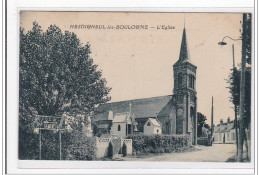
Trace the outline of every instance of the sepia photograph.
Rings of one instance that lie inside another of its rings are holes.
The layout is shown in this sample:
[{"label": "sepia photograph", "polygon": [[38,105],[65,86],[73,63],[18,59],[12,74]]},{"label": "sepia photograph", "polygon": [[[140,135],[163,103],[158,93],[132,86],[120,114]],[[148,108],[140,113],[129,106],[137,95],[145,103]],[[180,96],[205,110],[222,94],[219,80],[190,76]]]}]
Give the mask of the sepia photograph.
[{"label": "sepia photograph", "polygon": [[252,136],[254,131],[254,107],[252,103],[254,96],[252,89],[254,84],[251,74],[254,70],[254,60],[252,46],[253,40],[252,13],[224,12],[220,13],[212,12],[197,13],[179,12],[113,12],[67,11],[39,11],[21,10],[19,16],[19,111],[18,160],[112,161],[193,162],[251,163],[254,150],[254,141]]}]

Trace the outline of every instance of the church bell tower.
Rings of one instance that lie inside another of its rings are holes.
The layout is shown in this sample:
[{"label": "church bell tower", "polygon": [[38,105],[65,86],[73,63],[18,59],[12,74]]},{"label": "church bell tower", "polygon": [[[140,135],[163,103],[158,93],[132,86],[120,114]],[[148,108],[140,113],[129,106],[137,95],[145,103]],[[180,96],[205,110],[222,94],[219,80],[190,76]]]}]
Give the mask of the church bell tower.
[{"label": "church bell tower", "polygon": [[191,62],[187,44],[186,30],[184,26],[182,37],[180,52],[178,61],[173,65],[174,78],[173,101],[174,106],[176,113],[176,134],[190,134],[192,144],[196,146],[197,140],[197,103],[196,80],[196,71],[197,67]]}]

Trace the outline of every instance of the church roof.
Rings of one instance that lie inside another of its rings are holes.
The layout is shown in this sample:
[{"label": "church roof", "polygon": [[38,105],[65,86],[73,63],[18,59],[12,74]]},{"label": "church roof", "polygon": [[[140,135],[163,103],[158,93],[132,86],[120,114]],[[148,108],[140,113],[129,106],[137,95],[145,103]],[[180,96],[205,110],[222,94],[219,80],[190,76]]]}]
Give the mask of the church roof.
[{"label": "church roof", "polygon": [[183,31],[182,40],[181,44],[180,53],[178,61],[173,65],[176,66],[180,64],[185,63],[187,62],[192,64],[190,59],[188,47],[187,43],[186,30],[184,27]]},{"label": "church roof", "polygon": [[161,126],[161,125],[158,121],[158,120],[153,118],[149,118],[150,122],[155,126]]},{"label": "church roof", "polygon": [[172,95],[168,95],[166,96],[162,96],[149,98],[130,100],[103,104],[99,106],[95,115],[95,117],[94,121],[103,120],[107,120],[109,111],[113,111],[114,114],[119,113],[128,112],[129,110],[129,106],[130,102],[132,104],[131,111],[134,114],[135,118],[144,118],[155,117],[159,115],[160,114],[166,115],[167,111],[169,111],[169,103],[172,99]]}]

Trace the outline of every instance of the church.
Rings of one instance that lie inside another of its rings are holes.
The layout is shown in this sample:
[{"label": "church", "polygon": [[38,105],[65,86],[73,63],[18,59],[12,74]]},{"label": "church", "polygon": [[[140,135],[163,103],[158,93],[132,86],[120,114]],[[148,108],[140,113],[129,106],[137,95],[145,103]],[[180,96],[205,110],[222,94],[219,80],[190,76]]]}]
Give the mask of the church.
[{"label": "church", "polygon": [[[123,101],[103,104],[99,106],[92,120],[92,124],[95,135],[110,135],[124,137],[130,134],[143,134],[147,133],[154,134],[165,134],[169,135],[178,134],[190,134],[192,145],[196,145],[197,141],[197,103],[196,80],[196,71],[197,67],[193,64],[191,62],[187,44],[186,31],[185,26],[183,31],[179,57],[178,61],[173,66],[173,77],[174,87],[172,95],[148,98]],[[150,131],[146,130],[150,129]]]}]

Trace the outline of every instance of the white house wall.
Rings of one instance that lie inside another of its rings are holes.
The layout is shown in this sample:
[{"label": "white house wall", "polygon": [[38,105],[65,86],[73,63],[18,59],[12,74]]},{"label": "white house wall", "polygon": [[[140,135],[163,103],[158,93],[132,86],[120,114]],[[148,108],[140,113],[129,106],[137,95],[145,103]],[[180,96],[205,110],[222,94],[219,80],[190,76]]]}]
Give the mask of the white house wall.
[{"label": "white house wall", "polygon": [[[114,135],[115,135],[119,137],[125,137],[126,135],[126,124],[124,123],[113,123],[111,129],[111,134]],[[119,132],[118,130],[118,126],[119,124],[121,128]]]},{"label": "white house wall", "polygon": [[[153,130],[154,134],[163,134],[162,133],[162,128],[158,126],[154,126],[154,132]],[[157,132],[158,129],[158,133]]]},{"label": "white house wall", "polygon": [[214,136],[214,143],[224,143],[224,134],[225,136],[225,143],[232,143],[230,144],[236,143],[236,140],[235,131],[233,128],[230,132],[222,133],[215,133]]},{"label": "white house wall", "polygon": [[[144,128],[144,135],[149,135],[158,134],[162,134],[162,127],[160,126],[156,126],[152,124],[153,123],[148,120],[149,121],[151,125],[149,126],[147,126],[147,124],[148,122],[145,123]],[[159,132],[157,134],[157,130],[158,128]]]},{"label": "white house wall", "polygon": [[150,126],[147,126],[147,122],[145,123],[144,128],[144,135],[150,135],[154,134],[154,128],[153,124],[149,121],[151,124]]}]

